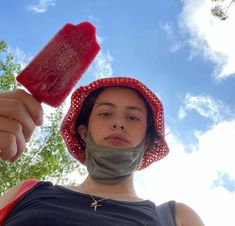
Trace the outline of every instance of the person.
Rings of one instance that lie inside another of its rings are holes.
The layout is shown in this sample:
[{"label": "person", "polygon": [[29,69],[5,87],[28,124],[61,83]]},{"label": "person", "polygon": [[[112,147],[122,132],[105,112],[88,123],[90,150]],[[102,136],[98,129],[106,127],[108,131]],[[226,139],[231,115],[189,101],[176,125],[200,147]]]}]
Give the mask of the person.
[{"label": "person", "polygon": [[[80,185],[70,186],[54,185],[48,181],[38,181],[15,201],[11,202],[19,193],[26,181],[21,182],[0,197],[0,210],[12,205],[11,210],[4,219],[3,225],[7,226],[24,225],[72,225],[120,225],[193,226],[200,226],[205,225],[195,211],[185,204],[174,201],[170,201],[157,206],[152,201],[143,199],[136,194],[132,176],[136,170],[141,170],[166,156],[169,151],[164,132],[164,115],[162,103],[152,91],[138,80],[126,77],[113,77],[99,79],[86,86],[81,86],[73,93],[70,108],[61,125],[61,134],[71,155],[87,167],[88,176]],[[24,150],[26,142],[30,140],[35,127],[43,124],[43,110],[41,104],[36,101],[34,97],[22,90],[17,90],[0,94],[0,156],[3,161],[8,160],[12,162],[16,161]]]}]

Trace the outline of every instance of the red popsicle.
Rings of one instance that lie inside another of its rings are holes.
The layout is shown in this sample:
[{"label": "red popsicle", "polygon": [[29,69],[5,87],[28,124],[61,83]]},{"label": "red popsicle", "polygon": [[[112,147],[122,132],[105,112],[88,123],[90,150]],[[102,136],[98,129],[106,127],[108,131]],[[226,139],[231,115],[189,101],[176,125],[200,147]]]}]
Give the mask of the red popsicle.
[{"label": "red popsicle", "polygon": [[94,26],[88,22],[84,22],[77,25],[70,24],[66,24],[37,55],[21,72],[17,77],[17,81],[27,88],[32,95],[40,102],[43,102],[51,106],[56,107],[60,105],[68,95],[91,63],[100,49],[100,47],[96,39],[96,30]]}]

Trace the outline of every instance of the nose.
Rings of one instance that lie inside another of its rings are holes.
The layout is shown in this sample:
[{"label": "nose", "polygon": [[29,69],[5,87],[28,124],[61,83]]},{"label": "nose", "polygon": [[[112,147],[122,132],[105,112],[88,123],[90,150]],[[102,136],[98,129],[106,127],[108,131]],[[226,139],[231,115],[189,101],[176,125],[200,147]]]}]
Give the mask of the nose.
[{"label": "nose", "polygon": [[116,121],[114,123],[113,121],[112,129],[115,130],[123,130],[121,131],[125,130],[125,127],[123,123]]}]

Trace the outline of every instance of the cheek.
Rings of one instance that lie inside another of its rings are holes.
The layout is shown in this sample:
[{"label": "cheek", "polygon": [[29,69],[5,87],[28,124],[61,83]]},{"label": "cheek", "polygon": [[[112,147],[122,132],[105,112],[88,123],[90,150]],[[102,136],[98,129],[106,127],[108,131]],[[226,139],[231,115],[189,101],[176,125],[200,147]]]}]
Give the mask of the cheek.
[{"label": "cheek", "polygon": [[138,145],[141,142],[146,138],[147,130],[147,126],[144,124],[140,124],[142,125],[136,125],[131,127],[133,128],[130,128],[131,133],[133,138],[134,139],[136,144]]},{"label": "cheek", "polygon": [[93,137],[94,142],[98,142],[100,137],[102,136],[102,132],[104,128],[104,127],[103,123],[97,120],[93,120],[93,118],[91,117],[88,124],[88,131],[91,135],[92,139]]}]

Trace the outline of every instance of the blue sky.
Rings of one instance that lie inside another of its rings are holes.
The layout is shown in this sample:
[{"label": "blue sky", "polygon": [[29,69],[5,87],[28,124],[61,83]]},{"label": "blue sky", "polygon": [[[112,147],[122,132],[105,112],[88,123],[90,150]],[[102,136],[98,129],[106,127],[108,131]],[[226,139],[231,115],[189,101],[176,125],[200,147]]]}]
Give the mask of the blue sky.
[{"label": "blue sky", "polygon": [[[1,24],[0,39],[6,41],[20,63],[25,66],[63,25],[70,22],[75,24],[88,20],[96,26],[98,39],[102,48],[95,60],[78,84],[86,84],[96,78],[110,76],[131,76],[140,80],[152,89],[161,99],[164,105],[167,137],[171,151],[168,157],[141,173],[137,175],[136,183],[140,193],[147,198],[153,199],[156,203],[165,201],[169,199],[185,202],[194,208],[200,215],[208,226],[234,225],[235,221],[231,210],[235,208],[235,119],[235,103],[234,99],[235,91],[235,5],[231,7],[228,20],[223,22],[210,15],[211,1],[201,0],[168,0],[164,1],[156,0],[121,0],[117,1],[105,0],[70,0],[66,1],[58,0],[32,0],[8,1],[0,0],[0,18]],[[153,187],[153,177],[157,178]],[[221,203],[220,207],[216,207],[216,203]],[[229,206],[226,212],[223,206]],[[143,189],[142,181],[146,184]],[[225,5],[230,1],[223,1]]]}]

